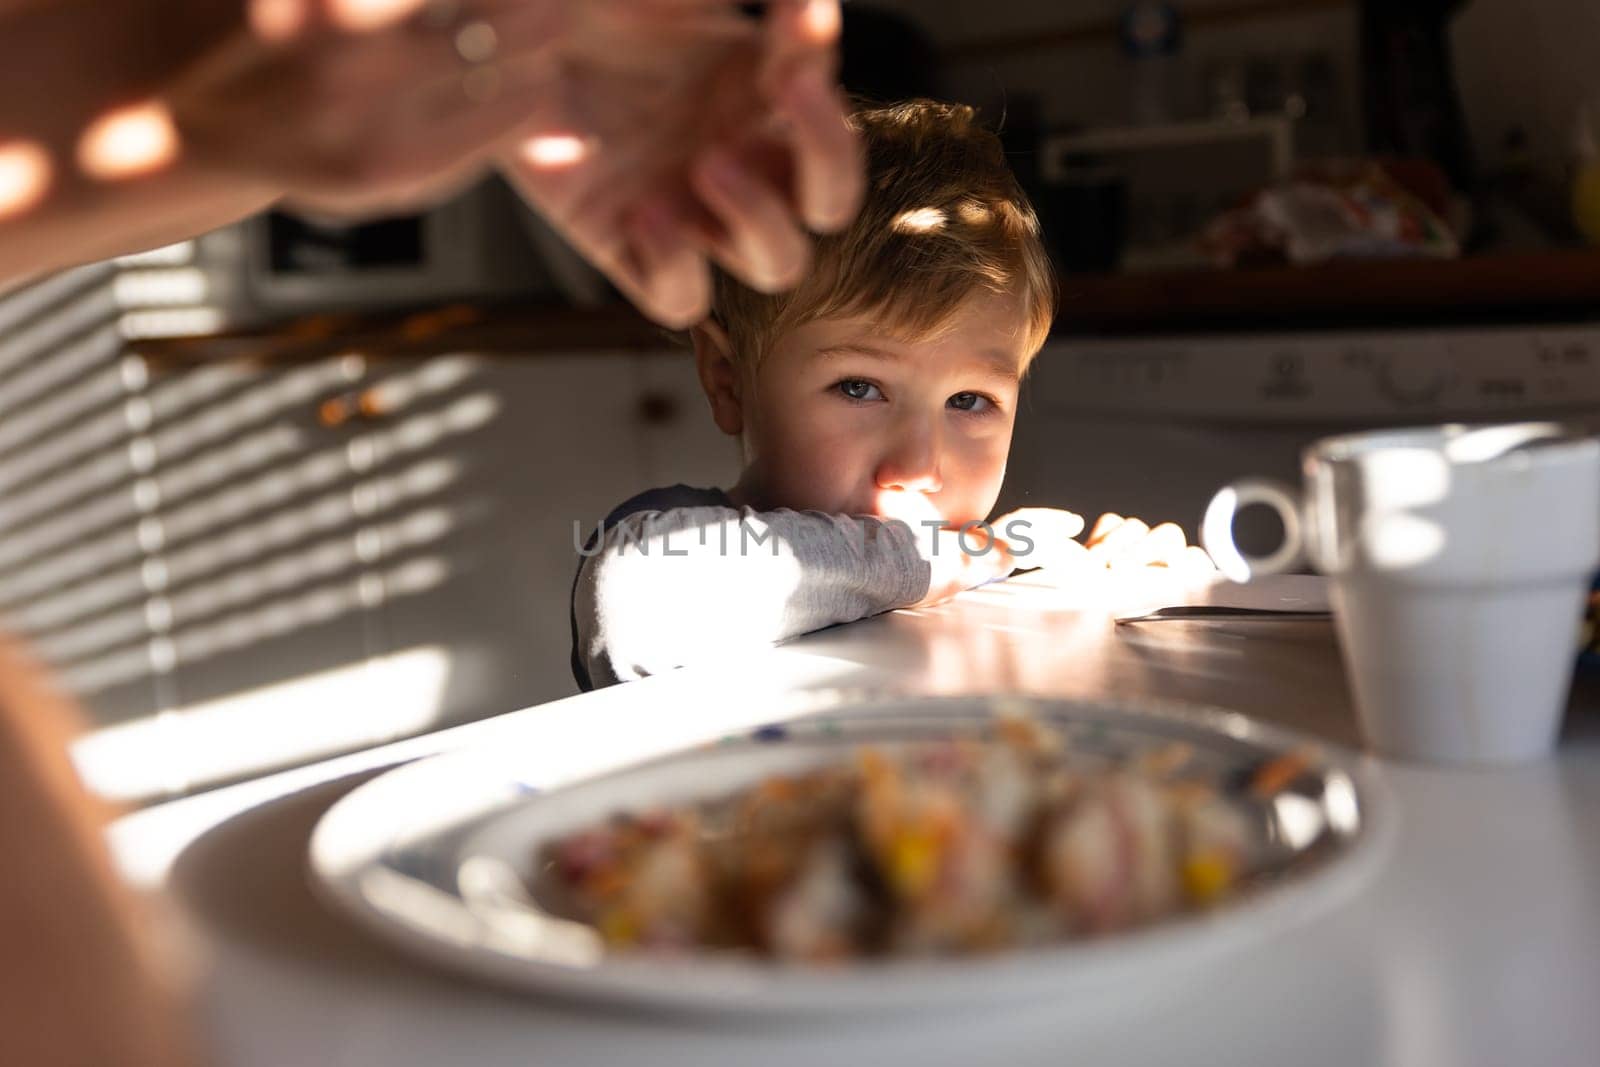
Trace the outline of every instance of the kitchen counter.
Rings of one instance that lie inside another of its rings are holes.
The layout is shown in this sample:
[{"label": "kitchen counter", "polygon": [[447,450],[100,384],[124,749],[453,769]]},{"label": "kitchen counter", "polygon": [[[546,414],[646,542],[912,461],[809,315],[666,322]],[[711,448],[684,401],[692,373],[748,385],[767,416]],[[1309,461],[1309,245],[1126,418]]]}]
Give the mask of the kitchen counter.
[{"label": "kitchen counter", "polygon": [[1284,932],[1178,987],[1129,988],[1091,1006],[1033,1002],[1002,1011],[897,1016],[825,1025],[720,1025],[534,999],[460,980],[396,951],[325,907],[308,889],[306,842],[318,816],[347,791],[384,768],[439,750],[537,737],[580,746],[643,733],[666,744],[691,743],[734,726],[769,721],[782,691],[868,686],[929,693],[1009,690],[1076,698],[1161,699],[1222,705],[1344,745],[1355,743],[1355,726],[1330,624],[1173,622],[1115,629],[1104,602],[1056,588],[1038,571],[971,592],[938,609],[899,612],[819,633],[746,661],[735,675],[689,670],[588,694],[147,809],[125,817],[109,831],[114,853],[130,882],[163,889],[192,938],[202,978],[202,1015],[226,1067],[430,1067],[778,1064],[1277,1064],[1446,1066],[1593,1063],[1600,1044],[1600,708],[1600,684],[1580,677],[1559,756],[1539,765],[1500,771],[1449,770],[1372,761],[1396,808],[1396,844],[1367,889],[1324,917]]}]

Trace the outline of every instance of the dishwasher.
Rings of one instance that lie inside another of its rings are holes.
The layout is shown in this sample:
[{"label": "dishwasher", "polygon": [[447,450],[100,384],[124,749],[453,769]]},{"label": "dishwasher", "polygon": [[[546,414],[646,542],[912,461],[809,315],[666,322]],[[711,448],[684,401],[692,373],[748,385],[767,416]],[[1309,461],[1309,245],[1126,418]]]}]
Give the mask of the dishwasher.
[{"label": "dishwasher", "polygon": [[[998,511],[1029,505],[1066,507],[1092,519],[1105,511],[1180,524],[1192,540],[1213,492],[1241,476],[1263,476],[1299,484],[1299,453],[1313,440],[1333,433],[1418,424],[1556,419],[1592,424],[1600,410],[1600,321],[1541,324],[1301,332],[1185,334],[1054,339],[1036,359],[1023,394],[1009,470]],[[1239,515],[1240,545],[1256,552],[1271,548],[1281,528],[1269,508],[1252,508]]]}]

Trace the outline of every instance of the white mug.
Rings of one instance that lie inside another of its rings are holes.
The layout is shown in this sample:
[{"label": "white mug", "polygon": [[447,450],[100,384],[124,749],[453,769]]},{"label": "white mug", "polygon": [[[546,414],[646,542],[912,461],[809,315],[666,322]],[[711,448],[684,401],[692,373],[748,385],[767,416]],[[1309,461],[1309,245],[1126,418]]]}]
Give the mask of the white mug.
[{"label": "white mug", "polygon": [[[1318,441],[1303,454],[1304,493],[1264,479],[1237,482],[1215,495],[1202,525],[1202,543],[1226,576],[1239,581],[1309,563],[1328,577],[1338,632],[1364,735],[1374,750],[1397,757],[1451,763],[1503,763],[1534,759],[1553,750],[1571,681],[1587,589],[1600,563],[1600,443],[1553,422],[1472,427],[1459,425],[1353,434]],[[1263,503],[1280,513],[1285,543],[1268,557],[1248,557],[1235,544],[1231,528],[1238,509]]]}]

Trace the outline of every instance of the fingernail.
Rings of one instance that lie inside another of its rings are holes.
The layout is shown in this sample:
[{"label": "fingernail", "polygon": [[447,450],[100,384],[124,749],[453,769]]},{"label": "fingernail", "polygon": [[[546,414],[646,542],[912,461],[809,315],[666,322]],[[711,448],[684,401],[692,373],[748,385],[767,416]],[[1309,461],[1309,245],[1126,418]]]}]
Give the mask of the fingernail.
[{"label": "fingernail", "polygon": [[842,198],[836,189],[825,189],[812,197],[812,202],[807,205],[808,223],[819,233],[834,233],[844,230],[857,216],[857,204],[853,199]]},{"label": "fingernail", "polygon": [[802,25],[808,38],[817,43],[830,43],[839,35],[841,27],[841,16],[838,0],[809,0],[801,16]]}]

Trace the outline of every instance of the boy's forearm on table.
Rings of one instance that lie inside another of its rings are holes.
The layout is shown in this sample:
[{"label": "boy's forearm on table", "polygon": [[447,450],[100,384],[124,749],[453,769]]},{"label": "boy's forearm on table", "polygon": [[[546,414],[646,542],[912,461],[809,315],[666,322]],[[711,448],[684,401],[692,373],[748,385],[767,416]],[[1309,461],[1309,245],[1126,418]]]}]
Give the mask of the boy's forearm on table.
[{"label": "boy's forearm on table", "polygon": [[[716,605],[730,616],[745,608],[763,609],[775,594],[803,610],[810,630],[841,621],[838,601],[851,601],[844,613],[849,619],[915,602],[926,593],[929,570],[907,530],[870,519],[783,510],[764,512],[726,508],[690,508],[634,515],[606,531],[605,542],[586,566],[601,567],[608,593],[642,609],[668,609],[682,598]],[[807,631],[802,628],[773,639]]]},{"label": "boy's forearm on table", "polygon": [[730,646],[741,648],[782,641],[814,630],[918,602],[927,592],[929,570],[908,530],[866,519],[787,511],[760,513],[722,508],[697,508],[635,516],[608,531],[599,552],[586,562],[579,597],[580,631],[599,632],[604,649],[617,662],[664,670]]}]

